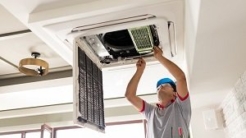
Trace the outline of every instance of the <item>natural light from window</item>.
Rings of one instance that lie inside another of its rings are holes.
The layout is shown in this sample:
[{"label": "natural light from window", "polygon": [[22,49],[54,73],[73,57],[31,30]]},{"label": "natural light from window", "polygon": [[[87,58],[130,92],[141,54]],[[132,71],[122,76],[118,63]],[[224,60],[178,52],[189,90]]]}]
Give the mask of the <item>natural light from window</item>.
[{"label": "natural light from window", "polygon": [[21,134],[10,134],[8,135],[0,135],[0,138],[21,138]]},{"label": "natural light from window", "polygon": [[49,130],[44,129],[43,133],[44,131],[43,136],[42,138],[51,138],[51,132],[49,132]]},{"label": "natural light from window", "polygon": [[114,125],[108,126],[106,127],[105,134],[98,132],[92,130],[87,128],[80,128],[74,129],[58,130],[57,133],[57,138],[81,138],[82,136],[84,137],[103,138],[141,138],[145,138],[144,126],[143,123],[133,123],[131,124]]},{"label": "natural light from window", "polygon": [[40,138],[41,136],[41,132],[28,132],[30,133],[26,133],[26,137],[24,138]]}]

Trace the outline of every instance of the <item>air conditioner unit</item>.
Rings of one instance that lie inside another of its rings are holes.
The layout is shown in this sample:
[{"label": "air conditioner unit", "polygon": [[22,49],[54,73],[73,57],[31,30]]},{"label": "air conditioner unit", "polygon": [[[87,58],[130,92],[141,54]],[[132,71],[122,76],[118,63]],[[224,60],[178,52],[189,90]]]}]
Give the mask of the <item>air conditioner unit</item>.
[{"label": "air conditioner unit", "polygon": [[157,3],[125,10],[94,16],[89,16],[72,20],[68,20],[64,22],[57,23],[44,26],[44,27],[49,33],[54,34],[61,41],[66,44],[72,50],[77,46],[83,49],[94,62],[102,69],[106,69],[110,67],[117,67],[134,64],[139,57],[144,57],[147,62],[155,62],[153,55],[153,46],[160,46],[163,50],[166,57],[174,61],[182,60],[183,48],[183,2],[179,0],[170,2],[164,1]]},{"label": "air conditioner unit", "polygon": [[166,56],[170,57],[174,57],[177,53],[177,48],[175,40],[175,32],[174,23],[163,18],[158,18],[153,15],[139,15],[141,16],[130,17],[122,19],[109,21],[90,25],[80,26],[74,28],[68,36],[75,38],[75,45],[80,48],[84,50],[93,61],[101,68],[125,65],[134,63],[140,57],[144,57],[148,61],[155,61],[153,54],[153,47],[158,46],[164,50]]}]

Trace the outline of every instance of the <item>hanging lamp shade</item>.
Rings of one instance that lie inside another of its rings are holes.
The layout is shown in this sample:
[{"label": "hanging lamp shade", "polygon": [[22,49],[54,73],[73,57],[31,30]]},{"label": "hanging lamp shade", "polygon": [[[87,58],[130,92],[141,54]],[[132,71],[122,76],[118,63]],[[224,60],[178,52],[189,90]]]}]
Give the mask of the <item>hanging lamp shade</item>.
[{"label": "hanging lamp shade", "polygon": [[[36,58],[40,56],[40,53],[36,52],[32,52],[32,54],[31,55],[35,58],[27,58],[20,60],[19,65],[19,71],[29,76],[43,76],[48,74],[49,65],[46,61],[39,59]],[[28,68],[28,66],[37,66],[37,68],[35,69]]]}]

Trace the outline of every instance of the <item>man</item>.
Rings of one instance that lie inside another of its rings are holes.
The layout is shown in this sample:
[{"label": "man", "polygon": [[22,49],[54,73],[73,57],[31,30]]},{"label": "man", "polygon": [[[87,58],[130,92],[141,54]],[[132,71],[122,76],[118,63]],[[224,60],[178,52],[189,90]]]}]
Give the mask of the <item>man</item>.
[{"label": "man", "polygon": [[167,78],[160,79],[157,83],[157,93],[159,101],[156,107],[152,105],[141,99],[140,97],[136,96],[137,87],[141,77],[144,71],[146,63],[145,63],[144,59],[140,58],[136,64],[137,69],[135,73],[128,84],[125,95],[129,102],[131,102],[133,106],[135,106],[137,110],[144,114],[147,121],[147,138],[189,138],[189,126],[191,115],[191,111],[190,100],[187,85],[186,78],[184,72],[175,64],[163,56],[162,57],[163,51],[158,47],[154,45],[154,55],[157,60],[173,75],[176,80],[175,84],[171,79]]}]

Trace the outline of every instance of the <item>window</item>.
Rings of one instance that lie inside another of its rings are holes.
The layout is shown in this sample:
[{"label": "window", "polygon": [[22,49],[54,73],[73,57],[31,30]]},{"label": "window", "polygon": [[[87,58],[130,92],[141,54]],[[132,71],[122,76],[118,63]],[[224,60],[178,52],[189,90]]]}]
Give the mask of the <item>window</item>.
[{"label": "window", "polygon": [[49,126],[45,124],[41,126],[41,138],[52,138],[53,136],[53,129]]},{"label": "window", "polygon": [[106,127],[105,132],[105,134],[99,132],[86,128],[64,129],[66,130],[57,130],[57,137],[55,138],[66,138],[70,137],[75,138],[80,138],[82,137],[87,138],[91,137],[96,138],[116,138],[114,137],[121,138],[137,138],[135,137],[141,138],[145,138],[144,126],[143,123],[132,123],[130,124],[112,125]]},{"label": "window", "polygon": [[26,134],[25,138],[40,138],[41,136],[41,132],[30,132],[26,133]]},{"label": "window", "polygon": [[115,122],[107,124],[106,128],[104,133],[99,132],[92,129],[87,128],[83,128],[76,126],[71,127],[67,127],[53,128],[45,124],[41,126],[41,129],[31,130],[22,131],[8,132],[0,133],[0,138],[92,138],[122,138],[145,138],[145,127],[146,123],[141,120],[134,120],[136,121],[120,122]]},{"label": "window", "polygon": [[0,138],[21,138],[21,134],[9,134],[7,135],[0,135]]},{"label": "window", "polygon": [[143,123],[132,123],[134,124],[130,124],[116,125],[108,126],[106,130],[106,134],[104,138],[116,138],[114,137],[121,138],[137,138],[135,137],[140,138],[144,138],[145,136],[144,127]]}]

